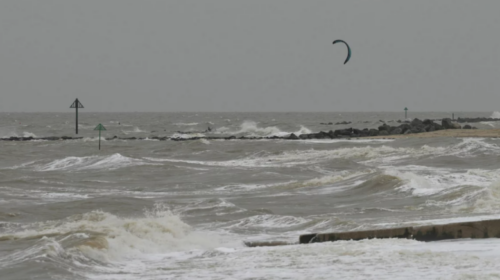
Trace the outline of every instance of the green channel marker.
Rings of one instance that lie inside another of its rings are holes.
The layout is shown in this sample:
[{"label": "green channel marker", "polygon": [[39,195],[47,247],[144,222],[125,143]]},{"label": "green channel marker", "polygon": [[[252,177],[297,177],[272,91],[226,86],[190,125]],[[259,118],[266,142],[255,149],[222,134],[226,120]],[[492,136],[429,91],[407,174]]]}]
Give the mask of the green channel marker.
[{"label": "green channel marker", "polygon": [[404,108],[405,112],[405,121],[407,118],[407,109],[408,111],[407,107]]},{"label": "green channel marker", "polygon": [[104,131],[107,129],[101,124],[99,124],[99,126],[98,124],[94,130],[98,130],[99,132],[99,151],[101,147],[101,131],[105,130]]}]

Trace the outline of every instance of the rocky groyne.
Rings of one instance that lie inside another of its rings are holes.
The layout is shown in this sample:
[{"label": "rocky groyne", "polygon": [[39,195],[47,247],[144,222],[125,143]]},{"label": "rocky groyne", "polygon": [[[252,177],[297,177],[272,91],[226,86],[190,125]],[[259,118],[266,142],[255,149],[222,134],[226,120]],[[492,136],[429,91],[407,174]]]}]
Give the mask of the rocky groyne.
[{"label": "rocky groyne", "polygon": [[415,119],[410,122],[404,122],[396,126],[391,126],[385,123],[384,123],[376,129],[372,128],[359,129],[349,128],[325,132],[322,131],[318,133],[304,134],[297,136],[292,134],[288,138],[301,139],[324,139],[329,138],[333,139],[337,138],[354,137],[366,137],[383,136],[408,134],[428,132],[447,129],[474,129],[476,128],[469,125],[462,126],[448,118],[446,118],[441,120],[441,124],[437,123],[433,120],[428,119],[424,120]]},{"label": "rocky groyne", "polygon": [[[469,125],[462,126],[448,118],[441,120],[441,124],[429,119],[423,120],[415,119],[410,122],[406,122],[393,126],[384,123],[377,128],[369,128],[361,129],[349,128],[297,135],[293,133],[287,136],[270,136],[264,137],[242,136],[237,136],[233,135],[229,136],[194,136],[185,135],[181,137],[152,136],[146,137],[120,137],[116,136],[105,138],[107,141],[118,140],[153,140],[164,141],[168,140],[177,141],[200,140],[200,139],[213,140],[251,140],[274,139],[290,140],[323,139],[361,138],[366,137],[387,136],[415,134],[450,129],[476,129]],[[73,140],[83,139],[83,137],[55,136],[49,137],[18,137],[0,138],[0,141],[50,141]]]},{"label": "rocky groyne", "polygon": [[456,122],[457,121],[459,123],[470,123],[485,122],[500,121],[500,119],[498,118],[492,118],[478,117],[476,118],[457,118]]}]

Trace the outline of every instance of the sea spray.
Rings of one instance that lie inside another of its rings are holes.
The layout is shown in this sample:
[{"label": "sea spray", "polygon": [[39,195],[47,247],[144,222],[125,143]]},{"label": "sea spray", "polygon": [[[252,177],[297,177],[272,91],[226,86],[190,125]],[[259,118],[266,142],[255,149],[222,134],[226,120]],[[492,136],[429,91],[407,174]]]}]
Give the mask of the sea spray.
[{"label": "sea spray", "polygon": [[216,133],[223,134],[233,135],[237,135],[242,134],[248,137],[269,137],[273,136],[284,137],[288,136],[292,133],[295,133],[297,135],[311,133],[311,130],[301,124],[298,131],[292,132],[287,132],[282,130],[276,126],[259,127],[258,123],[254,121],[244,121],[240,126],[240,130],[232,130],[226,127],[221,127],[216,129]]}]

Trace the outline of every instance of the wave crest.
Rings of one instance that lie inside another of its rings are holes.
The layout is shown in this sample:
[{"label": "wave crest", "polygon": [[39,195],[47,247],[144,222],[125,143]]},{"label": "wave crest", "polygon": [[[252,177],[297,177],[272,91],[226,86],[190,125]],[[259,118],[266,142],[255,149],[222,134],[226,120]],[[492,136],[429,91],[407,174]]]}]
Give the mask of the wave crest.
[{"label": "wave crest", "polygon": [[117,153],[110,156],[99,156],[77,157],[68,157],[50,162],[50,163],[35,166],[35,171],[59,171],[63,170],[68,171],[91,170],[103,169],[106,170],[113,170],[126,167],[144,165],[154,165],[156,164],[146,162],[142,160],[127,157]]}]

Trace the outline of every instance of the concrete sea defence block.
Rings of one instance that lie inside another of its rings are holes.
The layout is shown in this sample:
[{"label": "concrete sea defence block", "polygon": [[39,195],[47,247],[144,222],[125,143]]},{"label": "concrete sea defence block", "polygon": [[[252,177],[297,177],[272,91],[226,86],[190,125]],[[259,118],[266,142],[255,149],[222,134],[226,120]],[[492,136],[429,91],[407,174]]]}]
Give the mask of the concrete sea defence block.
[{"label": "concrete sea defence block", "polygon": [[413,239],[421,241],[433,241],[449,239],[466,238],[483,238],[500,237],[500,220],[489,220],[470,222],[465,222],[435,225],[412,227],[405,227],[384,229],[360,231],[330,233],[301,235],[299,238],[299,243],[307,243],[322,242],[344,240],[357,240],[377,238],[402,238]]}]

